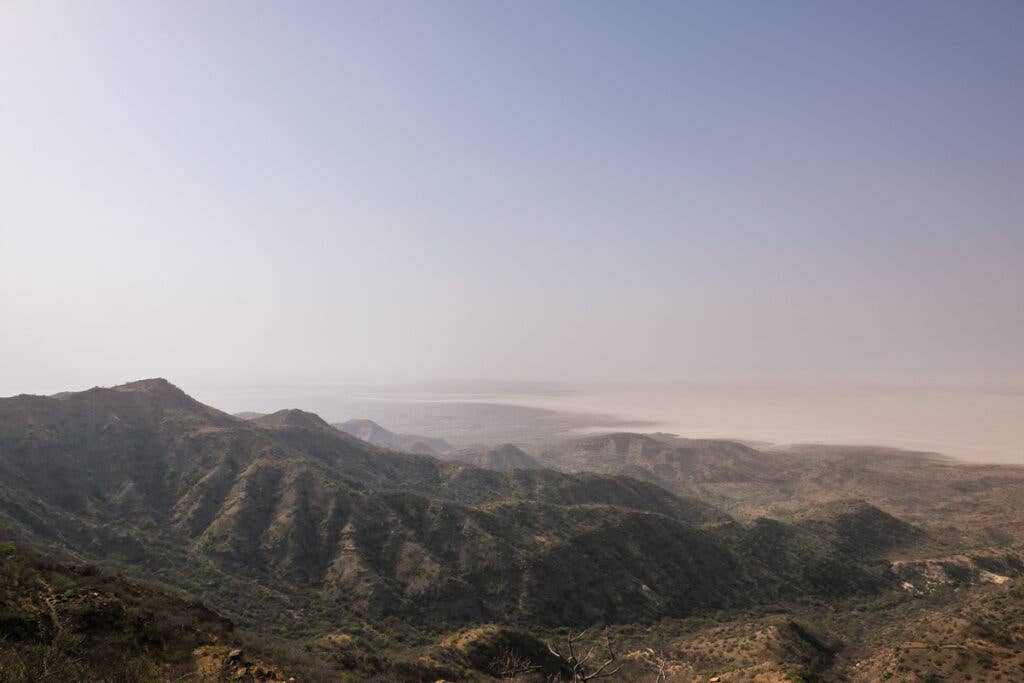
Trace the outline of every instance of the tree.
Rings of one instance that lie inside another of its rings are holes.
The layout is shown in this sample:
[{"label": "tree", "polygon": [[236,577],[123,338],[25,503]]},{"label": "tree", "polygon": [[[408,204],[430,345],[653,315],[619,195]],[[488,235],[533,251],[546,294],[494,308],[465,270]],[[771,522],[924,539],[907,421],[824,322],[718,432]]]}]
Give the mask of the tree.
[{"label": "tree", "polygon": [[674,662],[667,656],[663,650],[656,651],[648,647],[645,653],[645,658],[648,665],[655,674],[655,683],[665,683],[668,679],[669,672]]},{"label": "tree", "polygon": [[[581,683],[614,676],[622,666],[611,668],[616,662],[616,658],[609,635],[607,631],[599,638],[594,639],[586,646],[589,628],[574,635],[572,631],[569,631],[562,649],[552,642],[547,643],[549,651],[560,660],[566,670],[570,671],[573,683]],[[606,657],[593,659],[599,647],[606,653]]]},{"label": "tree", "polygon": [[513,678],[521,675],[538,671],[542,668],[540,665],[533,664],[529,659],[521,655],[510,647],[505,649],[502,655],[496,659],[492,666],[496,676],[503,678]]}]

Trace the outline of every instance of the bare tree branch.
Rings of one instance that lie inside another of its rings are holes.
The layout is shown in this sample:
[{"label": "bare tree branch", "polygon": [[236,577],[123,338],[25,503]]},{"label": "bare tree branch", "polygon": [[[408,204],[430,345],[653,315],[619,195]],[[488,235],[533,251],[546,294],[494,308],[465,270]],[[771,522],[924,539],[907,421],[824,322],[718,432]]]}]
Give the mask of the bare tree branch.
[{"label": "bare tree branch", "polygon": [[[612,669],[608,668],[615,664],[616,658],[609,635],[606,630],[602,643],[593,642],[582,657],[576,657],[576,645],[581,643],[590,629],[586,629],[574,635],[570,630],[565,639],[569,657],[562,655],[560,649],[551,643],[547,643],[548,649],[553,655],[559,658],[564,668],[569,670],[573,681],[577,683],[585,683],[596,679],[609,678],[617,674],[622,669],[621,665]],[[588,667],[587,663],[602,644],[608,653],[608,658],[596,668]]]},{"label": "bare tree branch", "polygon": [[492,669],[498,677],[510,678],[527,673],[529,673],[542,669],[540,665],[533,664],[529,659],[520,655],[510,647],[505,649],[503,655],[494,662]]}]

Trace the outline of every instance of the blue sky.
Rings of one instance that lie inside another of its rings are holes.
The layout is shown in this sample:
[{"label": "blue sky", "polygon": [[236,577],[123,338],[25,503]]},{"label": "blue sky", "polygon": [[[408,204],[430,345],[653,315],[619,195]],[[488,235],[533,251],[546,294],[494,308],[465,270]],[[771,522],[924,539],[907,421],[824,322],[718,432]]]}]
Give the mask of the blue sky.
[{"label": "blue sky", "polygon": [[10,392],[70,384],[107,384],[138,376],[278,380],[477,378],[548,380],[651,379],[1024,377],[1024,5],[1018,2],[330,3],[15,3],[0,5],[0,317],[0,371]]}]

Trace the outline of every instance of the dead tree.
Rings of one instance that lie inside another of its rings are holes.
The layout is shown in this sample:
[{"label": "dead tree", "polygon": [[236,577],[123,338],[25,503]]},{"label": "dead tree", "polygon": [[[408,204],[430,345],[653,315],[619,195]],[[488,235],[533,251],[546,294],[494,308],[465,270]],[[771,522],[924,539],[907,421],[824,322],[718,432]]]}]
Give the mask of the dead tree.
[{"label": "dead tree", "polygon": [[584,645],[588,630],[575,634],[570,630],[566,638],[564,646],[564,652],[551,642],[547,643],[548,648],[552,655],[559,659],[565,669],[570,670],[573,683],[581,683],[614,676],[621,669],[621,665],[610,669],[616,663],[616,657],[610,639],[607,632],[599,639],[606,654],[604,658],[594,656],[598,649],[598,638],[588,648]]},{"label": "dead tree", "polygon": [[667,656],[663,650],[656,651],[648,647],[646,654],[647,665],[651,668],[655,675],[655,683],[664,683],[668,680],[668,676],[673,663],[673,661]]},{"label": "dead tree", "polygon": [[492,669],[497,677],[504,678],[511,678],[538,671],[542,668],[540,665],[533,664],[530,660],[519,654],[512,648],[506,648],[501,656],[495,660]]}]

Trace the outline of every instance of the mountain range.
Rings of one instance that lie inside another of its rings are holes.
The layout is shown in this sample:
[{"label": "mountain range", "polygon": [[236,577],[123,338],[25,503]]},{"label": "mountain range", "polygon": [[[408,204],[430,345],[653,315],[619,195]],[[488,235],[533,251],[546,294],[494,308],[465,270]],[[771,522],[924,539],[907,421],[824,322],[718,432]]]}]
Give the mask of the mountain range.
[{"label": "mountain range", "polygon": [[[392,614],[415,620],[460,623],[495,619],[552,624],[642,619],[783,598],[816,591],[871,590],[885,582],[885,563],[873,563],[867,547],[848,547],[806,522],[740,524],[709,504],[692,497],[678,497],[651,483],[623,476],[535,469],[492,470],[374,447],[339,430],[311,413],[288,409],[246,421],[201,404],[164,380],[149,380],[51,397],[23,396],[0,400],[0,519],[6,536],[91,561],[113,563],[143,577],[195,590],[243,621],[258,621],[270,604],[314,611],[323,620],[340,611],[377,619]],[[891,537],[905,543],[915,537],[903,523],[879,511],[873,522],[892,528]],[[196,585],[195,574],[219,579]]]},{"label": "mountain range", "polygon": [[[600,434],[551,445],[534,456],[513,445],[442,453],[444,458],[395,450],[402,440],[376,446],[348,432],[390,440],[377,425],[355,422],[342,429],[297,408],[239,418],[202,404],[165,380],[154,379],[87,391],[0,399],[0,540],[193,594],[247,629],[287,638],[319,637],[331,632],[435,633],[489,623],[524,629],[607,624],[644,624],[817,600],[871,599],[948,575],[952,583],[1014,574],[1016,554],[975,559],[966,575],[953,564],[928,565],[925,559],[1020,540],[1016,511],[995,520],[993,511],[1020,492],[1020,468],[968,468],[929,454],[880,453],[873,449],[764,450],[737,442],[681,439],[670,435]],[[958,498],[921,502],[929,490],[953,492],[976,501],[963,522],[935,512]],[[898,490],[914,470],[928,481],[918,493]],[[993,522],[978,533],[966,533],[979,518]]]}]

